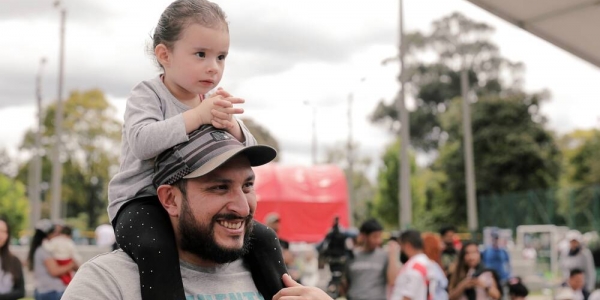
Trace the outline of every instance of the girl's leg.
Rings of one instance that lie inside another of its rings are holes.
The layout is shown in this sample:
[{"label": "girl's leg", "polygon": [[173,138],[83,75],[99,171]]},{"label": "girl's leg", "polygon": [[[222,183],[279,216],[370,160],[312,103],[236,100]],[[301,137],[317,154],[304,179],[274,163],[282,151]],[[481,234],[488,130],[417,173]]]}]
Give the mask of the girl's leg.
[{"label": "girl's leg", "polygon": [[280,243],[275,232],[266,226],[256,221],[253,221],[252,237],[249,252],[243,259],[250,268],[254,281],[259,291],[265,299],[271,299],[278,291],[284,287],[281,278],[287,271],[283,257]]},{"label": "girl's leg", "polygon": [[174,234],[168,215],[160,203],[157,197],[147,197],[134,200],[122,207],[114,221],[115,233],[118,245],[137,263],[140,276],[140,283],[142,299],[147,300],[162,300],[166,299],[185,300],[185,295],[180,270],[179,259]]}]

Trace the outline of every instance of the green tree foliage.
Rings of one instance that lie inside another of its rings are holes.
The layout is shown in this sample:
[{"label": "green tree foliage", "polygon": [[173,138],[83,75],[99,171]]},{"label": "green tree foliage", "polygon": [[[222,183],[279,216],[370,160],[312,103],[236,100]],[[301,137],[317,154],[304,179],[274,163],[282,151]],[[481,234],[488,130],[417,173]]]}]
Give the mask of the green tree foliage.
[{"label": "green tree foliage", "polygon": [[[513,63],[499,55],[498,47],[489,39],[494,29],[486,24],[471,20],[459,13],[454,13],[434,22],[432,32],[428,34],[417,32],[409,33],[407,40],[408,54],[406,59],[407,91],[415,98],[416,108],[410,114],[410,125],[411,144],[418,150],[426,152],[437,149],[444,135],[439,118],[447,110],[451,99],[461,96],[460,81],[460,71],[464,65],[468,70],[468,81],[472,91],[479,95],[496,94],[502,92],[506,93],[519,88],[522,65],[518,63]],[[375,123],[391,125],[399,120],[395,104],[381,101],[371,115],[371,120]],[[419,54],[432,52],[436,59],[432,62],[419,59]],[[502,81],[500,74],[509,74],[513,76],[504,76]]]},{"label": "green tree foliage", "polygon": [[[61,159],[63,163],[62,197],[67,218],[74,218],[84,211],[89,217],[88,227],[93,228],[100,222],[106,222],[107,192],[108,182],[118,166],[119,146],[121,135],[121,123],[115,119],[115,110],[106,99],[103,93],[99,90],[91,90],[83,92],[74,91],[64,103],[64,115]],[[50,183],[51,175],[51,163],[48,158],[52,150],[52,138],[55,132],[54,121],[56,105],[52,104],[46,108],[43,114],[43,144],[45,156],[42,161],[42,182]],[[32,151],[34,143],[34,131],[27,131],[20,149]],[[43,215],[47,217],[51,193],[47,190],[43,196]],[[20,168],[19,177],[26,180],[29,162]]]},{"label": "green tree foliage", "polygon": [[594,129],[588,130],[577,130],[561,137],[560,141],[561,149],[564,155],[563,163],[564,169],[561,184],[563,192],[558,194],[556,198],[559,200],[558,207],[559,214],[567,221],[567,225],[583,230],[600,229],[598,221],[600,206],[600,130]]},{"label": "green tree foliage", "polygon": [[574,147],[573,152],[569,158],[569,165],[572,166],[572,172],[568,174],[570,183],[581,185],[596,185],[600,184],[600,130],[588,130],[573,133],[575,134],[579,133],[579,144]]},{"label": "green tree foliage", "polygon": [[[472,107],[473,144],[475,157],[476,193],[480,195],[499,194],[510,192],[549,188],[557,185],[561,168],[561,155],[552,135],[544,129],[544,120],[538,111],[542,96],[521,94],[508,97],[493,96],[481,98]],[[458,224],[464,224],[466,219],[466,207],[464,159],[462,136],[462,115],[460,99],[456,99],[450,106],[448,112],[443,115],[442,126],[449,136],[448,140],[440,150],[440,154],[433,167],[448,175],[444,187],[451,195],[446,201],[446,206],[451,212],[451,219],[446,221]],[[480,210],[486,209],[486,203],[480,203]]]},{"label": "green tree foliage", "polygon": [[28,217],[29,211],[28,198],[26,197],[25,186],[20,182],[10,178],[8,176],[0,174],[0,214],[7,219],[11,226],[11,233],[13,237],[17,237],[20,230],[27,228]]},{"label": "green tree foliage", "polygon": [[259,144],[268,145],[274,148],[279,152],[275,160],[276,161],[280,160],[279,144],[277,140],[273,137],[269,130],[264,127],[252,119],[248,118],[242,118],[242,120],[246,126],[250,131],[256,139]]},{"label": "green tree foliage", "polygon": [[[499,48],[490,40],[494,29],[486,24],[471,20],[457,12],[433,22],[431,32],[427,34],[417,32],[409,34],[407,62],[407,92],[415,101],[416,107],[410,114],[411,143],[418,152],[434,156],[434,163],[427,169],[413,171],[412,191],[414,223],[424,227],[449,223],[466,226],[465,166],[464,162],[461,99],[461,70],[466,69],[470,95],[479,99],[471,105],[473,139],[477,195],[483,195],[551,187],[556,186],[560,170],[560,154],[552,135],[544,129],[545,118],[538,112],[546,94],[527,94],[521,91],[522,64],[511,62],[500,55]],[[383,158],[386,170],[379,174],[379,213],[387,214],[386,221],[397,217],[397,168],[389,165],[391,159],[396,159],[397,152],[391,155],[386,153]],[[374,123],[387,124],[394,130],[400,127],[395,104],[387,104],[381,101],[371,116]],[[480,209],[485,209],[484,203]]]}]

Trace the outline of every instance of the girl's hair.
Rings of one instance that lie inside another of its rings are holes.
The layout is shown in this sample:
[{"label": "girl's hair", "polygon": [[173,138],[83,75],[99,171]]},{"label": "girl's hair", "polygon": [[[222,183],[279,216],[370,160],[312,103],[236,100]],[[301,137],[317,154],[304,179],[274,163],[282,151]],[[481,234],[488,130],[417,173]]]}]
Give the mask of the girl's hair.
[{"label": "girl's hair", "polygon": [[13,282],[17,282],[21,279],[18,277],[21,273],[19,269],[23,267],[22,266],[20,260],[10,252],[9,247],[10,242],[11,238],[11,230],[10,225],[6,218],[0,216],[0,221],[5,223],[7,228],[7,240],[5,244],[0,247],[0,254],[1,268],[3,272],[12,274]]},{"label": "girl's hair", "polygon": [[34,266],[34,256],[37,249],[41,246],[43,241],[48,235],[54,231],[55,227],[53,224],[49,226],[46,223],[43,228],[36,228],[33,238],[32,238],[28,255],[28,269],[33,272]]},{"label": "girl's hair", "polygon": [[450,277],[450,280],[448,288],[451,290],[455,288],[466,276],[469,269],[469,266],[466,264],[465,259],[467,248],[472,245],[478,248],[478,244],[473,241],[468,241],[462,245],[462,247],[457,257],[457,263],[455,268]]},{"label": "girl's hair", "polygon": [[439,266],[443,268],[441,259],[442,249],[441,245],[443,240],[435,233],[427,232],[428,233],[423,233],[422,237],[423,241],[423,251],[426,256],[431,260],[437,263]]},{"label": "girl's hair", "polygon": [[225,12],[215,3],[205,0],[177,0],[172,3],[165,9],[160,18],[156,27],[152,38],[153,42],[151,52],[153,53],[157,45],[164,44],[167,48],[171,49],[176,41],[180,39],[180,35],[184,28],[190,24],[196,23],[208,28],[218,28],[222,25],[226,31],[228,28]]}]

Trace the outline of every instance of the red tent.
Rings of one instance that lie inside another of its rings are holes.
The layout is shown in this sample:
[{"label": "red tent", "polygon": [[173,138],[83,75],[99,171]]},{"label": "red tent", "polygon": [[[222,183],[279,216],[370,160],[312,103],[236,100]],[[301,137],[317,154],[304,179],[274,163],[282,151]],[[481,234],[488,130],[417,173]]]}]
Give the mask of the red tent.
[{"label": "red tent", "polygon": [[255,186],[258,202],[255,218],[262,222],[267,214],[274,212],[278,213],[280,217],[280,236],[289,241],[320,242],[331,227],[335,216],[339,216],[342,227],[348,227],[348,209],[347,205],[348,197],[347,185],[344,173],[340,168],[334,165],[298,166],[287,166],[272,163],[254,168],[256,176]]}]

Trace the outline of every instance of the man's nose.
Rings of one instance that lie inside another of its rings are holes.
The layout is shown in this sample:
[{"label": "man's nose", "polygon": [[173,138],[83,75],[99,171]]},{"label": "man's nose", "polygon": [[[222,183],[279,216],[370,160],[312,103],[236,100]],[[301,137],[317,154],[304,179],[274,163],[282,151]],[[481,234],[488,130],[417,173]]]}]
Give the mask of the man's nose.
[{"label": "man's nose", "polygon": [[250,208],[247,195],[241,188],[231,193],[231,198],[228,205],[228,209],[244,217],[250,215]]}]

